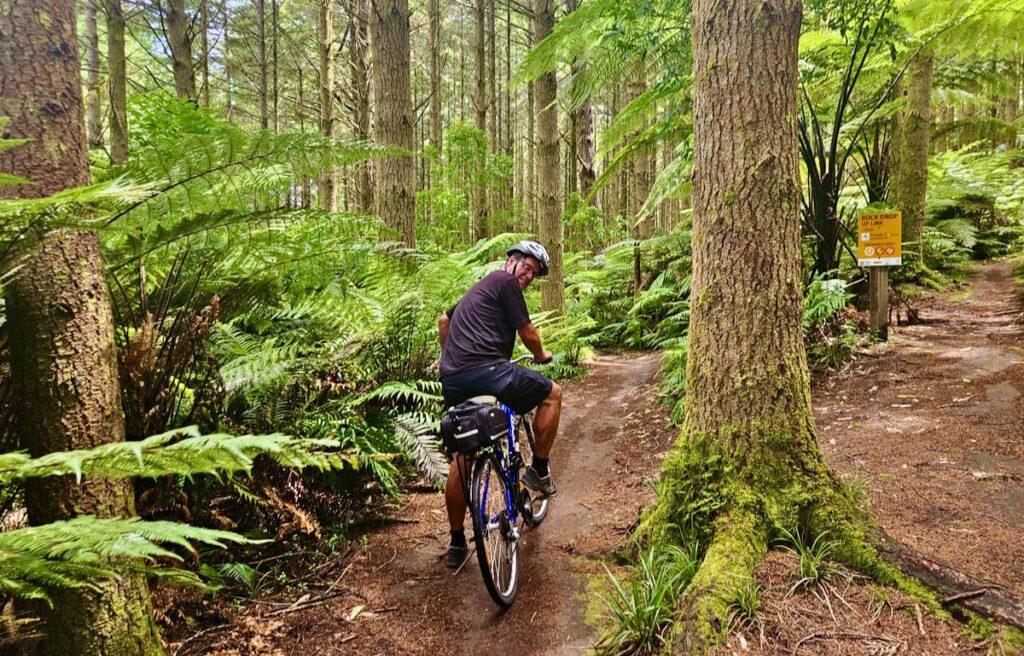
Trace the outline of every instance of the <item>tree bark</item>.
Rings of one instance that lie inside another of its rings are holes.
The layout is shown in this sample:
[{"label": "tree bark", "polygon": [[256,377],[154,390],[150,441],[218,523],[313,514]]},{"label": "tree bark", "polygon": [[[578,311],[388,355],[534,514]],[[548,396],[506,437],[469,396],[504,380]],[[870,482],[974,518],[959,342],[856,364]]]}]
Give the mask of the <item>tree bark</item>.
[{"label": "tree bark", "polygon": [[97,20],[98,3],[102,0],[86,0],[85,5],[86,14],[85,21],[86,31],[85,42],[87,65],[87,85],[88,93],[86,122],[88,144],[90,148],[100,148],[104,144],[101,105],[100,80],[100,59]]},{"label": "tree bark", "polygon": [[185,0],[167,0],[165,15],[168,43],[172,59],[172,69],[175,85],[176,95],[181,98],[186,98],[194,102],[197,101],[191,38],[189,33],[190,19],[185,8]]},{"label": "tree bark", "polygon": [[[320,134],[328,139],[334,136],[334,118],[333,114],[334,96],[334,65],[333,48],[334,40],[333,17],[333,0],[319,0],[319,45],[320,123]],[[337,211],[337,168],[331,165],[327,170],[321,171],[319,185],[320,208],[332,212]]]},{"label": "tree bark", "polygon": [[[350,80],[352,88],[351,98],[353,134],[358,140],[369,141],[371,137],[370,121],[371,117],[370,102],[370,80],[368,59],[369,43],[369,20],[367,0],[349,0],[348,8],[351,24],[351,39],[349,53]],[[374,194],[370,163],[363,160],[355,165],[355,179],[356,195],[360,211],[368,214],[373,212]]]},{"label": "tree bark", "polygon": [[[474,97],[475,113],[475,127],[482,134],[486,134],[487,124],[486,59],[486,16],[485,11],[487,0],[476,0],[474,8],[476,93]],[[472,214],[468,241],[473,242],[484,236],[484,229],[486,218],[486,190],[482,182],[472,185]],[[475,167],[474,177],[483,178],[477,174],[482,170],[484,162],[480,160]]]},{"label": "tree bark", "polygon": [[269,126],[268,77],[268,64],[266,44],[266,11],[265,0],[255,0],[256,18],[256,43],[258,78],[259,124],[260,129],[266,130]]},{"label": "tree bark", "polygon": [[271,45],[272,105],[271,110],[273,131],[276,133],[280,131],[280,123],[279,102],[280,90],[279,86],[280,82],[279,77],[279,53],[278,49],[279,41],[279,33],[280,29],[279,20],[280,0],[271,0]]},{"label": "tree bark", "polygon": [[372,0],[370,27],[374,68],[373,103],[375,114],[375,134],[378,142],[404,149],[410,153],[380,159],[379,176],[376,182],[376,209],[385,225],[396,233],[399,240],[409,247],[415,247],[415,172],[412,152],[415,147],[414,139],[410,75],[410,30],[408,0]]},{"label": "tree bark", "polygon": [[537,149],[536,134],[537,114],[536,89],[537,83],[534,81],[527,84],[527,103],[526,112],[527,134],[527,154],[525,196],[525,202],[531,231],[536,230],[537,212]]},{"label": "tree bark", "polygon": [[[542,283],[542,307],[545,311],[564,312],[563,241],[561,214],[558,114],[556,101],[557,91],[556,73],[548,72],[535,82],[536,88],[538,146],[538,212],[540,219],[539,240],[547,249],[551,259],[548,276]],[[555,0],[534,0],[534,43],[540,43],[553,29],[555,21]]]},{"label": "tree bark", "polygon": [[126,163],[128,158],[128,136],[126,90],[127,84],[125,50],[125,23],[120,0],[105,0],[107,33],[108,85],[110,112],[110,128],[111,164],[116,166]]},{"label": "tree bark", "polygon": [[210,109],[211,94],[209,68],[209,58],[210,54],[209,41],[209,0],[202,0],[200,7],[201,16],[200,29],[201,67],[203,107]]},{"label": "tree bark", "polygon": [[590,194],[596,181],[595,158],[595,150],[592,107],[589,98],[580,107],[578,115],[578,130],[577,134],[579,159],[579,180],[580,192],[585,199]]},{"label": "tree bark", "polygon": [[440,43],[439,45],[441,16],[439,4],[439,0],[429,0],[429,40],[430,86],[431,90],[430,107],[430,138],[439,155],[443,150],[442,135],[441,98]]},{"label": "tree bark", "polygon": [[905,255],[922,260],[922,240],[924,223],[928,170],[927,170],[931,121],[931,97],[934,61],[934,56],[926,46],[915,54],[908,67],[906,82],[906,106],[902,120],[899,138],[899,153],[895,178],[893,182],[893,202],[902,212],[902,237]]},{"label": "tree bark", "polygon": [[[85,449],[124,439],[111,303],[96,233],[63,229],[46,235],[6,288],[11,371],[19,409],[15,429],[20,442],[36,457],[58,450]],[[0,20],[0,68],[0,114],[12,118],[4,137],[33,139],[28,143],[0,154],[0,170],[30,179],[35,184],[0,188],[0,197],[40,197],[89,182],[75,27],[75,5],[71,0],[10,0]],[[33,606],[44,621],[44,637],[30,649],[53,656],[114,656],[163,654],[145,581],[138,575],[127,575],[118,580],[100,584],[96,590],[59,590],[53,593],[54,607]],[[85,513],[107,517],[134,515],[131,482],[91,478],[78,485],[72,477],[35,479],[25,487],[29,521],[35,526]]]},{"label": "tree bark", "polygon": [[[815,515],[816,510],[837,508],[840,486],[825,464],[815,438],[802,326],[801,190],[797,154],[797,52],[802,10],[799,0],[743,0],[725,5],[715,0],[695,0],[691,20],[694,62],[694,180],[693,267],[686,406],[683,434],[665,465],[660,501],[641,527],[642,534],[657,541],[677,541],[679,526],[700,542],[706,556],[678,608],[672,641],[674,654],[702,653],[717,637],[736,586],[750,580],[776,527],[817,531],[830,515]],[[840,526],[829,525],[830,535],[840,535]]]}]

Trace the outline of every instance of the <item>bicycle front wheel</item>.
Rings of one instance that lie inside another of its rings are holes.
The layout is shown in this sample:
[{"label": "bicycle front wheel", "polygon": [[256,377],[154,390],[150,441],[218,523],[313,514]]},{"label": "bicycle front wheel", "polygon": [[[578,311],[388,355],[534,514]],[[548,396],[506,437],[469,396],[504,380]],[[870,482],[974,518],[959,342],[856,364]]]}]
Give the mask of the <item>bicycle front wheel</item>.
[{"label": "bicycle front wheel", "polygon": [[516,596],[519,580],[518,544],[519,528],[511,520],[509,514],[510,496],[498,457],[493,452],[477,457],[473,470],[470,502],[476,551],[484,583],[495,602],[504,607],[510,606]]}]

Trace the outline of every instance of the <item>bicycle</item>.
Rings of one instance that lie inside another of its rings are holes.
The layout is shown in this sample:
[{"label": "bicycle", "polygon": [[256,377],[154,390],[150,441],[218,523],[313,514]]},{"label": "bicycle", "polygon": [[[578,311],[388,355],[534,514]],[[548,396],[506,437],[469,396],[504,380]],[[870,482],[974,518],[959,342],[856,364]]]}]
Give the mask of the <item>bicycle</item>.
[{"label": "bicycle", "polygon": [[[469,456],[474,458],[470,488],[467,500],[472,520],[475,548],[484,583],[490,595],[499,606],[508,607],[513,603],[519,585],[519,538],[523,527],[532,528],[538,526],[547,516],[550,499],[529,489],[522,483],[521,476],[528,458],[532,460],[535,443],[532,426],[529,420],[532,413],[522,416],[492,396],[477,396],[469,400],[479,403],[496,406],[505,413],[508,421],[507,434],[504,439],[485,446]],[[524,356],[512,361],[518,362],[531,356]]]}]

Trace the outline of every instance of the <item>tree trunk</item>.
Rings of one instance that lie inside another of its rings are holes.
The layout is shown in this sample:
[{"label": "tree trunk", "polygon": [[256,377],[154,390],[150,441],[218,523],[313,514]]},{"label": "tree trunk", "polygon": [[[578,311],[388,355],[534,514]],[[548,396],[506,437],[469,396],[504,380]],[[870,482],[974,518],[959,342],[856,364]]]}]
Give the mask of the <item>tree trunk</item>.
[{"label": "tree trunk", "polygon": [[[334,41],[333,18],[333,0],[319,0],[319,45],[320,123],[320,132],[323,137],[333,138],[334,130],[333,106],[334,102],[334,66],[333,47]],[[320,208],[332,212],[337,211],[337,168],[331,165],[327,170],[321,171],[319,185]]]},{"label": "tree trunk", "polygon": [[168,44],[172,59],[172,69],[175,85],[176,95],[181,98],[186,98],[195,102],[197,98],[195,87],[194,68],[192,57],[192,45],[189,33],[190,19],[186,12],[185,5],[185,0],[167,0],[167,6],[165,16]]},{"label": "tree trunk", "polygon": [[927,170],[931,121],[931,98],[934,58],[930,50],[923,48],[912,58],[908,67],[906,83],[906,105],[899,132],[899,153],[891,197],[893,202],[902,212],[902,236],[905,254],[921,260],[927,181]]},{"label": "tree trunk", "polygon": [[488,70],[487,99],[489,148],[493,153],[499,150],[497,103],[498,95],[497,80],[496,43],[496,0],[487,0],[487,24]]},{"label": "tree trunk", "polygon": [[[563,271],[563,237],[561,217],[558,115],[556,100],[557,92],[556,73],[550,72],[540,77],[536,82],[537,123],[538,139],[538,212],[540,219],[539,240],[547,249],[551,259],[548,277],[542,282],[542,307],[545,311],[564,312],[565,305]],[[539,43],[554,29],[555,0],[534,0],[534,43]]]},{"label": "tree trunk", "polygon": [[[490,158],[491,153],[499,153],[498,120],[498,104],[496,46],[496,13],[497,9],[495,0],[487,0],[488,44],[488,146],[487,157]],[[496,189],[484,189],[487,196],[487,209],[489,216],[487,224],[487,236],[492,237],[500,231],[496,223],[496,214],[500,204],[499,197],[500,192]]]},{"label": "tree trunk", "polygon": [[[56,450],[85,449],[124,439],[111,303],[96,233],[62,229],[47,235],[6,287],[11,370],[19,410],[15,429],[19,440],[35,458]],[[75,6],[71,0],[11,0],[0,16],[0,71],[0,114],[12,118],[5,137],[33,139],[28,143],[0,154],[0,170],[33,180],[34,186],[0,187],[0,197],[40,197],[89,182],[75,27]],[[52,656],[114,656],[163,654],[147,589],[142,576],[130,575],[102,584],[95,590],[60,590],[53,593],[54,607],[34,606],[44,621],[44,635],[32,650]],[[131,482],[88,478],[79,486],[72,477],[36,479],[26,486],[25,498],[31,524],[38,525],[82,514],[110,517],[134,515]]]},{"label": "tree trunk", "polygon": [[590,194],[596,181],[595,158],[595,149],[593,125],[593,116],[591,103],[588,98],[581,106],[579,110],[578,130],[577,137],[578,141],[580,192],[585,198]]},{"label": "tree trunk", "polygon": [[537,217],[537,155],[536,132],[537,117],[536,112],[536,81],[527,83],[527,105],[526,112],[527,134],[527,162],[526,171],[527,181],[525,187],[525,204],[530,224],[530,230],[535,232]]},{"label": "tree trunk", "polygon": [[108,87],[110,111],[110,130],[111,164],[116,166],[126,163],[128,158],[128,138],[126,92],[125,24],[121,6],[121,0],[105,0],[106,13],[108,74]]},{"label": "tree trunk", "polygon": [[411,153],[415,149],[410,79],[410,16],[408,0],[372,0],[370,28],[374,68],[373,103],[375,113],[375,135],[378,142],[406,149],[410,154],[380,159],[379,175],[376,185],[376,209],[385,225],[396,233],[399,240],[409,247],[415,247],[415,170]]},{"label": "tree trunk", "polygon": [[210,54],[209,41],[209,0],[202,0],[200,7],[201,16],[200,29],[201,65],[202,87],[203,106],[208,109],[210,108],[211,94],[209,68],[209,58]]},{"label": "tree trunk", "polygon": [[[649,216],[641,222],[637,223],[640,211],[647,199],[651,186],[650,147],[645,145],[637,149],[633,154],[631,188],[630,200],[631,204],[629,210],[633,224],[633,236],[640,239],[645,239],[651,237],[653,233],[653,218]],[[646,92],[645,74],[641,68],[631,85],[630,92],[630,103]],[[643,125],[638,130],[635,137],[639,137],[647,125]]]},{"label": "tree trunk", "polygon": [[85,45],[87,56],[87,85],[88,93],[86,122],[88,144],[90,148],[97,148],[102,147],[104,142],[102,120],[100,84],[100,59],[97,20],[98,3],[102,0],[86,0],[85,5],[86,15],[85,24],[86,28]]},{"label": "tree trunk", "polygon": [[280,0],[271,0],[271,62],[272,84],[272,125],[275,133],[280,132],[279,95],[279,53],[278,49],[279,35],[279,20]]},{"label": "tree trunk", "polygon": [[[298,60],[295,64],[297,79],[297,104],[296,111],[299,124],[300,133],[305,134],[306,130],[305,113],[304,62]],[[302,208],[309,208],[311,204],[311,181],[309,176],[303,174],[300,184],[300,194],[299,203]]]},{"label": "tree trunk", "polygon": [[827,514],[840,506],[839,484],[825,465],[815,438],[801,320],[802,302],[800,215],[801,195],[796,136],[797,98],[797,50],[802,10],[799,0],[746,0],[725,5],[715,0],[695,0],[692,15],[694,90],[694,171],[693,280],[687,380],[687,400],[683,434],[665,464],[660,501],[641,526],[642,536],[661,543],[679,540],[679,528],[700,542],[705,557],[678,608],[672,640],[674,654],[702,653],[717,638],[735,590],[750,579],[777,527],[819,532],[827,521],[831,536],[841,535],[842,512]]},{"label": "tree trunk", "polygon": [[[485,40],[486,28],[485,8],[487,0],[476,0],[474,8],[476,93],[474,97],[475,113],[475,127],[482,134],[486,134],[487,106],[486,81],[486,59]],[[480,174],[483,169],[484,161],[476,163],[473,177],[478,179],[477,183],[472,185],[472,214],[468,241],[473,242],[484,236],[486,195],[486,191]]]},{"label": "tree trunk", "polygon": [[[349,0],[348,8],[351,24],[352,39],[350,43],[349,62],[352,90],[351,98],[353,130],[355,138],[364,141],[369,141],[371,137],[370,122],[370,81],[368,60],[369,40],[369,31],[368,0]],[[374,192],[370,166],[370,162],[364,161],[355,165],[356,196],[358,200],[359,210],[368,214],[374,211]]]},{"label": "tree trunk", "polygon": [[230,18],[227,9],[223,7],[223,15],[224,21],[223,25],[224,61],[225,89],[225,119],[230,123],[233,119],[234,109],[232,85],[232,70],[229,45],[230,43]]},{"label": "tree trunk", "polygon": [[430,125],[430,138],[439,155],[443,149],[442,137],[441,98],[440,43],[439,45],[441,15],[439,5],[439,0],[429,0],[429,32],[430,86],[431,90],[430,107],[431,120]]},{"label": "tree trunk", "polygon": [[269,126],[268,77],[268,62],[266,48],[266,13],[265,0],[255,0],[256,16],[256,47],[257,57],[258,79],[259,125],[260,129],[266,130]]}]

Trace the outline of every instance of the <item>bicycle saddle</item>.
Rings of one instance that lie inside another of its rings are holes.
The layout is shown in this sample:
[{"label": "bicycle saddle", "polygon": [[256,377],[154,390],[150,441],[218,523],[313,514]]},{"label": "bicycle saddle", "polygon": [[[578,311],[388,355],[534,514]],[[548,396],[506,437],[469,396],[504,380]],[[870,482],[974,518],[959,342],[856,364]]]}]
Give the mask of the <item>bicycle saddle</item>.
[{"label": "bicycle saddle", "polygon": [[496,397],[491,395],[480,395],[469,398],[468,401],[488,405],[496,405],[498,401]]}]

